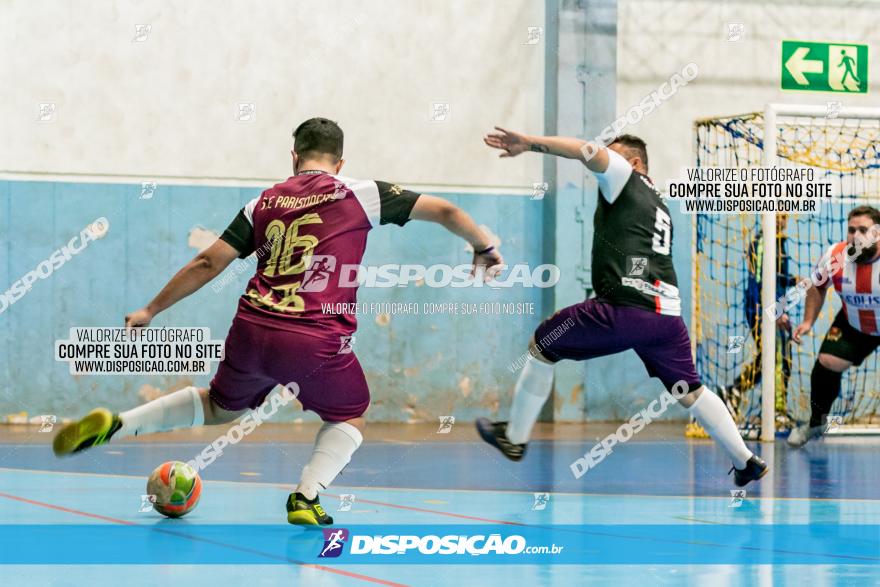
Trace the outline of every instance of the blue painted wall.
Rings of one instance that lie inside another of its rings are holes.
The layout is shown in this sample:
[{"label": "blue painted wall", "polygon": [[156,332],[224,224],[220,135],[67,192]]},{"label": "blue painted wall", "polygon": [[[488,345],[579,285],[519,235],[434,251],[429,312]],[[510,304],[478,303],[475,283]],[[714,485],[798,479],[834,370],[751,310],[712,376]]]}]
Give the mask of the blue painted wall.
[{"label": "blue painted wall", "polygon": [[[0,313],[0,415],[21,412],[75,417],[100,404],[119,411],[142,402],[137,392],[147,385],[166,390],[194,383],[205,386],[210,378],[183,379],[179,376],[70,376],[67,364],[54,361],[54,341],[67,338],[70,327],[121,325],[125,314],[144,305],[196,251],[186,243],[192,227],[199,226],[220,233],[241,206],[260,190],[193,186],[161,186],[152,199],[140,199],[140,185],[0,181],[0,289],[5,290],[99,216],[109,219],[109,231]],[[499,411],[506,416],[515,377],[506,366],[521,355],[536,324],[553,310],[542,310],[539,289],[433,288],[412,286],[405,288],[359,290],[359,302],[522,302],[534,304],[535,314],[515,316],[396,315],[384,326],[371,315],[360,317],[355,349],[368,376],[373,396],[370,418],[379,421],[435,420],[446,414],[464,420]],[[649,379],[633,353],[575,366],[584,373],[584,393],[558,389],[556,417],[567,420],[628,418],[637,406],[657,396],[661,386]],[[541,245],[540,203],[525,197],[460,194],[448,197],[503,238],[502,248],[508,263],[540,264]],[[460,264],[470,261],[463,242],[436,225],[412,222],[404,228],[384,226],[372,231],[364,263]],[[208,286],[158,317],[153,325],[210,327],[214,338],[224,338],[250,272],[244,272],[217,293]],[[561,264],[564,304],[582,300],[574,274],[576,262],[589,257],[582,249],[582,227],[574,222],[573,204],[583,195],[571,186],[560,191],[559,245],[568,251]],[[675,216],[675,256],[689,317],[690,231],[685,217]],[[290,409],[280,417],[290,419],[304,416]]]},{"label": "blue painted wall", "polygon": [[[144,305],[196,251],[186,243],[191,229],[198,225],[220,234],[242,205],[260,192],[256,189],[179,186],[161,186],[152,199],[140,199],[140,185],[27,182],[0,182],[0,289],[5,290],[98,217],[109,219],[110,231],[43,280],[37,281],[29,292],[0,314],[0,375],[0,414],[20,412],[76,416],[98,404],[121,410],[141,402],[137,392],[145,385],[173,390],[191,382],[178,376],[70,376],[67,364],[54,361],[54,342],[76,326],[121,326],[125,314]],[[537,289],[433,288],[412,286],[405,288],[360,289],[359,302],[533,302],[535,315],[466,317],[447,314],[393,317],[383,326],[372,316],[362,316],[354,347],[370,380],[373,397],[370,418],[389,421],[434,420],[445,414],[467,419],[496,410],[514,383],[506,366],[523,352],[528,336],[540,319],[540,294]],[[371,233],[364,263],[456,264],[471,261],[463,242],[436,225],[414,222],[405,227],[381,226]],[[527,198],[506,196],[454,195],[450,198],[503,238],[503,249],[509,263],[541,264],[536,249],[541,220],[532,214]],[[210,327],[214,338],[224,338],[250,271],[215,293],[209,286],[159,316],[153,325]],[[204,386],[210,378],[202,376],[193,382]]]}]

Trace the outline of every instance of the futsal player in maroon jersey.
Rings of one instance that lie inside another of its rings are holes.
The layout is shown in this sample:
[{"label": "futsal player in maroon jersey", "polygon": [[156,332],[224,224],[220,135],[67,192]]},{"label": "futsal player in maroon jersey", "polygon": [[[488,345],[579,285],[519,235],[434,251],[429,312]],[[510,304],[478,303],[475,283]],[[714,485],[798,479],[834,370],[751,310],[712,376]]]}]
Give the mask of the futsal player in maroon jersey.
[{"label": "futsal player in maroon jersey", "polygon": [[[318,493],[329,486],[360,447],[370,395],[363,371],[348,342],[356,329],[356,318],[351,309],[356,302],[356,285],[352,285],[348,269],[361,263],[370,230],[382,224],[404,225],[411,219],[438,223],[474,247],[473,267],[487,268],[504,262],[485,234],[465,212],[442,198],[419,194],[387,182],[347,178],[339,175],[343,164],[343,130],[325,117],[306,120],[294,131],[293,176],[263,192],[242,209],[219,239],[179,271],[149,304],[125,317],[126,327],[147,327],[156,315],[215,279],[234,259],[257,253],[257,268],[241,298],[225,344],[225,355],[209,388],[188,387],[117,415],[102,407],[60,430],[52,445],[57,455],[66,455],[119,438],[203,425],[229,423],[261,405],[276,386],[295,382],[303,409],[314,411],[323,419],[310,460],[304,467],[299,484],[287,500],[288,522],[295,524],[332,524],[332,518],[321,508]],[[324,312],[328,308],[342,308],[342,312]]]}]

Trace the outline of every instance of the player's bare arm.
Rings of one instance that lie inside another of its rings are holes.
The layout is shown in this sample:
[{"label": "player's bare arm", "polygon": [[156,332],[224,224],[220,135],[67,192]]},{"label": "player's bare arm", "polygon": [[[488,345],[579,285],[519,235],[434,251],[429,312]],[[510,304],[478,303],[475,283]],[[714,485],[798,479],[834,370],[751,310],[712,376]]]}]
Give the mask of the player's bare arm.
[{"label": "player's bare arm", "polygon": [[549,136],[534,136],[522,134],[495,126],[496,132],[488,133],[484,138],[485,145],[503,151],[499,157],[513,157],[527,151],[558,156],[564,158],[580,160],[590,170],[597,173],[603,173],[608,169],[609,160],[607,151],[605,147],[579,139],[571,137]]},{"label": "player's bare arm", "polygon": [[828,287],[828,279],[820,285],[815,285],[807,291],[806,296],[804,315],[802,322],[794,330],[792,334],[792,340],[798,344],[802,344],[802,337],[809,334],[824,304]]},{"label": "player's bare arm", "polygon": [[474,221],[471,216],[461,209],[443,198],[427,195],[421,195],[416,202],[410,214],[410,218],[416,220],[430,221],[441,225],[451,232],[467,241],[474,248],[474,255],[472,263],[475,268],[480,267],[487,268],[503,264],[503,259],[500,253],[491,243],[487,235]]},{"label": "player's bare arm", "polygon": [[179,271],[175,274],[150,303],[143,308],[131,313],[125,317],[125,327],[146,327],[156,315],[198,290],[218,275],[235,259],[240,255],[239,251],[219,238],[209,247],[197,255]]}]

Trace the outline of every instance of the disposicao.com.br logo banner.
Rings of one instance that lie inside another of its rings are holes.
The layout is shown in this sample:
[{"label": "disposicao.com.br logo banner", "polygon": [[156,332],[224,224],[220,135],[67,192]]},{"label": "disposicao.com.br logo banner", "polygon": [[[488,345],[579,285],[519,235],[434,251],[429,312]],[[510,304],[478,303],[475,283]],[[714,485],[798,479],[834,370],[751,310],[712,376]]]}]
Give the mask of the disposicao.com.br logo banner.
[{"label": "disposicao.com.br logo banner", "polygon": [[[182,523],[92,524],[0,524],[0,564],[49,565],[248,565],[315,564],[320,566],[422,564],[663,565],[693,564],[695,552],[701,565],[816,564],[817,553],[830,553],[824,557],[877,566],[880,543],[875,524],[825,524],[818,532],[815,525],[722,523],[712,524],[579,524],[532,526],[510,524],[414,525],[343,525],[319,528],[292,527],[284,523],[260,524],[211,524],[187,522]],[[755,517],[758,507],[744,499],[735,511]],[[846,552],[835,554],[834,544],[847,544]]]},{"label": "disposicao.com.br logo banner", "polygon": [[331,559],[351,564],[384,562],[429,563],[452,562],[480,562],[487,563],[520,558],[526,563],[547,562],[565,553],[565,544],[556,541],[552,531],[542,528],[454,525],[436,526],[364,526],[323,528],[323,543],[315,554],[320,559]]}]

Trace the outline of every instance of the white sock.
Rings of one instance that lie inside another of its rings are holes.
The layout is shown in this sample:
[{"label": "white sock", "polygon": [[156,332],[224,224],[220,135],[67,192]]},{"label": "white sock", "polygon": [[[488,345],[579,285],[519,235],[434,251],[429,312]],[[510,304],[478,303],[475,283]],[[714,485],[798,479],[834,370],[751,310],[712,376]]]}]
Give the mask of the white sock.
[{"label": "white sock", "polygon": [[310,460],[303,470],[300,483],[295,490],[310,500],[315,498],[319,490],[326,489],[350,461],[353,454],[359,447],[364,439],[361,432],[354,426],[345,422],[324,423],[317,434],[314,449]]},{"label": "white sock", "polygon": [[200,426],[204,424],[204,414],[201,396],[197,388],[192,386],[171,393],[120,414],[122,425],[115,437],[134,436],[172,430],[180,428]]},{"label": "white sock", "polygon": [[533,427],[543,406],[551,392],[554,369],[554,365],[541,362],[530,355],[527,360],[520,374],[516,384],[506,434],[508,439],[515,444],[522,444],[528,442]]},{"label": "white sock", "polygon": [[736,469],[743,469],[753,454],[746,446],[733,419],[723,401],[714,393],[704,386],[700,395],[688,410],[697,421],[716,442],[722,447],[732,460]]}]

